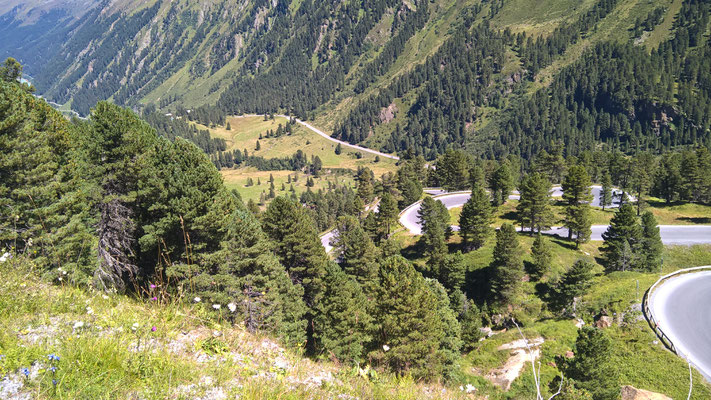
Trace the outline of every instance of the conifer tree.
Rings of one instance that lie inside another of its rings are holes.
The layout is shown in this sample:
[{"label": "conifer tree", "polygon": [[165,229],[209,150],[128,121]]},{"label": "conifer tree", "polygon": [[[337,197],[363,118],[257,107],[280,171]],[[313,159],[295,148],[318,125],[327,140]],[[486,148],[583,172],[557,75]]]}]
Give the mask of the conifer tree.
[{"label": "conifer tree", "polygon": [[552,258],[552,254],[549,241],[540,234],[538,234],[535,239],[531,248],[532,260],[529,276],[534,280],[539,280],[549,271]]},{"label": "conifer tree", "polygon": [[570,241],[575,235],[576,248],[582,243],[589,240],[591,233],[590,200],[592,202],[592,196],[590,192],[590,179],[584,167],[577,163],[570,168],[562,184],[563,194],[563,200],[566,204],[565,209],[564,226],[568,228],[568,238]]},{"label": "conifer tree", "polygon": [[503,303],[510,303],[518,292],[521,285],[521,281],[524,273],[521,258],[521,252],[516,231],[512,224],[503,224],[496,234],[496,243],[493,254],[493,260],[491,264],[492,272],[491,290],[494,298]]},{"label": "conifer tree", "polygon": [[378,266],[376,262],[376,248],[371,239],[361,226],[357,218],[352,216],[343,216],[338,218],[335,228],[337,232],[330,244],[334,247],[336,258],[344,272],[349,275],[354,277],[359,284],[363,285],[367,285],[371,283],[375,280]]},{"label": "conifer tree", "polygon": [[384,237],[389,237],[392,225],[396,223],[398,214],[397,202],[389,192],[385,192],[381,198],[377,214],[377,219],[378,223],[382,228],[384,233]]},{"label": "conifer tree", "polygon": [[462,346],[461,333],[461,327],[456,315],[451,306],[448,294],[442,284],[435,279],[425,279],[428,289],[435,295],[437,302],[437,307],[433,311],[436,313],[443,325],[443,335],[440,341],[438,353],[442,361],[442,373],[445,379],[450,379],[460,358],[460,351]]},{"label": "conifer tree", "polygon": [[493,204],[496,206],[506,203],[510,194],[514,187],[513,177],[508,162],[502,161],[489,180],[489,188],[491,189]]},{"label": "conifer tree", "polygon": [[481,185],[478,183],[473,187],[471,196],[463,206],[459,221],[460,233],[465,249],[469,249],[470,244],[475,250],[482,247],[493,231],[491,225],[493,218],[489,196]]},{"label": "conifer tree", "polygon": [[593,264],[584,260],[577,260],[569,270],[564,273],[560,281],[556,286],[554,290],[554,298],[553,304],[555,309],[561,311],[565,310],[569,312],[573,310],[568,309],[573,305],[575,298],[583,295],[591,285],[591,281],[593,277],[592,269],[595,268]]},{"label": "conifer tree", "polygon": [[480,329],[482,326],[482,321],[481,314],[475,303],[471,300],[467,300],[464,308],[460,315],[460,323],[462,332],[461,337],[463,344],[463,349],[468,351],[473,349],[482,336]]},{"label": "conifer tree", "polygon": [[439,268],[437,279],[448,291],[450,294],[461,289],[465,282],[465,278],[467,267],[462,253],[459,251],[453,254],[446,255]]},{"label": "conifer tree", "polygon": [[261,145],[259,140],[257,140],[255,148],[255,151],[259,151],[261,149]]},{"label": "conifer tree", "polygon": [[[236,322],[242,324],[251,332],[265,331],[273,333],[290,345],[303,344],[306,338],[306,323],[305,316],[306,308],[302,299],[304,288],[291,282],[285,269],[271,252],[269,243],[255,218],[249,213],[238,209],[227,220],[227,235],[219,250],[207,258],[206,265],[192,280],[197,294],[207,302],[225,305],[232,303],[237,306]],[[181,282],[186,282],[192,271],[186,270]]]},{"label": "conifer tree", "polygon": [[532,235],[535,231],[539,232],[550,228],[554,218],[551,203],[551,182],[539,173],[532,173],[525,177],[521,183],[519,204],[517,206],[518,219],[522,227],[528,227]]},{"label": "conifer tree", "polygon": [[371,341],[375,326],[372,318],[368,311],[368,301],[359,284],[345,273],[334,263],[327,263],[325,270],[323,298],[318,307],[318,312],[314,320],[314,334],[317,351],[323,350],[331,358],[347,364],[357,365],[364,361],[366,347]]},{"label": "conifer tree", "polygon": [[229,122],[227,122],[226,126],[226,130],[230,131],[231,130],[231,126]]},{"label": "conifer tree", "polygon": [[375,336],[376,349],[369,355],[373,361],[389,370],[399,374],[410,373],[416,378],[440,375],[443,370],[443,361],[439,354],[440,345],[445,335],[445,327],[438,314],[431,311],[438,309],[438,299],[427,286],[423,277],[414,268],[410,262],[398,255],[384,260],[379,270],[379,275],[375,298],[377,302],[375,318],[379,327]]},{"label": "conifer tree", "polygon": [[342,147],[340,143],[338,143],[335,148],[335,153],[336,155],[340,155],[342,152]]},{"label": "conifer tree", "polygon": [[325,265],[327,257],[319,239],[313,220],[302,206],[283,197],[276,197],[269,205],[262,218],[263,227],[266,234],[276,243],[275,252],[286,269],[294,282],[303,285],[306,304],[311,307],[317,304],[322,290],[322,280],[325,273]]},{"label": "conifer tree", "polygon": [[372,180],[372,175],[371,171],[367,168],[359,168],[356,179],[357,183],[357,194],[363,201],[366,204],[370,203],[373,199],[374,189]]},{"label": "conifer tree", "polygon": [[663,250],[663,246],[660,235],[659,227],[657,226],[657,222],[654,216],[650,211],[647,211],[642,214],[641,223],[642,234],[641,251],[643,258],[641,268],[651,272],[660,270],[661,266],[661,259]]},{"label": "conifer tree", "polygon": [[470,186],[469,172],[471,161],[471,157],[467,154],[460,150],[455,150],[449,149],[437,160],[435,174],[440,186],[448,191],[463,190]]},{"label": "conifer tree", "polygon": [[610,225],[607,230],[602,236],[604,241],[602,251],[605,260],[604,264],[607,269],[611,271],[620,270],[624,271],[636,267],[637,262],[631,256],[638,251],[642,238],[642,232],[633,208],[630,204],[623,204],[615,214],[611,220]]},{"label": "conifer tree", "polygon": [[667,204],[669,204],[677,199],[681,190],[681,184],[682,180],[681,175],[678,157],[674,154],[664,154],[661,159],[659,167],[656,172],[653,189],[654,194],[664,199]]},{"label": "conifer tree", "polygon": [[579,330],[573,351],[575,357],[571,360],[560,358],[556,359],[556,363],[560,365],[565,377],[572,379],[576,382],[576,386],[591,393],[594,400],[610,400],[619,398],[619,385],[616,379],[618,375],[612,368],[612,357],[613,343],[603,330],[585,326]]},{"label": "conifer tree", "polygon": [[612,184],[611,180],[610,175],[606,170],[602,176],[601,187],[600,200],[600,204],[604,212],[605,207],[611,205],[613,201],[612,194]]}]

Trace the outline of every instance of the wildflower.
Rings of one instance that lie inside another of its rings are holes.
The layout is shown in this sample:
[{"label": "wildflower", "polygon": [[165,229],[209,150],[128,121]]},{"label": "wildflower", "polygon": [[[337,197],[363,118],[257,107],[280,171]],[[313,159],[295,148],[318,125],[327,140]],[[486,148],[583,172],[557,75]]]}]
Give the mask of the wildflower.
[{"label": "wildflower", "polygon": [[391,348],[387,345],[383,345],[382,347],[385,352],[389,351],[390,349]]},{"label": "wildflower", "polygon": [[131,331],[135,331],[139,328],[139,324],[138,323],[134,323],[131,328],[133,330]]},{"label": "wildflower", "polygon": [[22,374],[23,374],[27,377],[29,377],[30,373],[29,369],[27,368],[22,368],[21,370]]},{"label": "wildflower", "polygon": [[64,275],[67,275],[67,271],[62,271],[63,276]]},{"label": "wildflower", "polygon": [[151,328],[151,332],[156,332],[157,328],[158,327],[154,326]]},{"label": "wildflower", "polygon": [[57,368],[55,366],[51,366],[49,369],[49,371],[54,372],[52,373],[56,372]]},{"label": "wildflower", "polygon": [[58,280],[61,281],[64,279],[61,277],[59,277]]},{"label": "wildflower", "polygon": [[151,298],[151,301],[157,301],[157,296],[156,298],[155,296]]},{"label": "wildflower", "polygon": [[155,289],[157,286],[155,284],[151,284],[150,287],[151,289]]},{"label": "wildflower", "polygon": [[84,327],[84,323],[83,321],[79,321],[77,322],[73,325],[73,329],[78,329]]},{"label": "wildflower", "polygon": [[212,306],[215,310],[219,310],[221,307],[221,305],[219,304],[213,304]]},{"label": "wildflower", "polygon": [[195,297],[194,300],[195,303],[199,303],[201,301],[200,297]]},{"label": "wildflower", "polygon": [[106,300],[110,298],[106,295],[102,295],[102,297],[105,301]]},{"label": "wildflower", "polygon": [[54,379],[53,378],[52,383],[55,387],[57,385],[57,381]]},{"label": "wildflower", "polygon": [[11,254],[9,252],[5,252],[1,257],[0,255],[0,263],[4,263],[6,261],[11,258]]},{"label": "wildflower", "polygon": [[47,356],[50,361],[59,361],[60,359],[60,357],[54,354],[50,354]]},{"label": "wildflower", "polygon": [[230,311],[231,312],[235,312],[236,310],[236,305],[233,303],[229,303],[227,306]]},{"label": "wildflower", "polygon": [[465,390],[466,393],[470,393],[475,391],[477,389],[471,384],[467,384]]},{"label": "wildflower", "polygon": [[92,308],[90,307],[88,307],[86,308],[87,314],[92,315],[94,314],[94,312]]}]

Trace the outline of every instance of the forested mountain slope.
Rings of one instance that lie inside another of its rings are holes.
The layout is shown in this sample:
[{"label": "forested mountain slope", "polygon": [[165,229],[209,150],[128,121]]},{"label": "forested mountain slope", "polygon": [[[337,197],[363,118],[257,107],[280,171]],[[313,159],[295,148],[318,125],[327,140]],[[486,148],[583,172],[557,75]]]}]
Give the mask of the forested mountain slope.
[{"label": "forested mountain slope", "polygon": [[318,2],[314,1],[273,1],[117,0],[103,3],[88,13],[71,30],[61,48],[40,68],[30,62],[39,94],[86,115],[92,105],[103,98],[139,109],[150,103],[163,111],[185,116],[206,124],[223,123],[226,114],[280,112],[312,119],[341,139],[390,152],[412,150],[430,160],[450,147],[467,147],[471,153],[488,158],[500,158],[512,153],[528,159],[540,150],[562,145],[568,155],[594,149],[601,143],[628,153],[638,148],[655,150],[710,141],[709,3],[697,0],[609,0],[593,1],[475,0]]}]

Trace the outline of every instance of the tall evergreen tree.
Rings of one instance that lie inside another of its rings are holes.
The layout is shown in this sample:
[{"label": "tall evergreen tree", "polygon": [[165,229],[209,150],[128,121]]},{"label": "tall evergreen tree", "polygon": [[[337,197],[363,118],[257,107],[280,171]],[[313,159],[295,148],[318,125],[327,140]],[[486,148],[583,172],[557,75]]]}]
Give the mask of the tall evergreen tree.
[{"label": "tall evergreen tree", "polygon": [[323,350],[331,358],[344,363],[357,365],[363,361],[366,347],[371,341],[375,327],[371,316],[368,311],[367,299],[358,283],[333,263],[328,263],[325,270],[323,298],[318,307],[318,312],[314,320],[314,336],[317,343],[317,350]]},{"label": "tall evergreen tree", "polygon": [[590,327],[584,327],[579,330],[573,351],[575,356],[572,360],[557,359],[565,377],[575,380],[577,386],[592,393],[594,400],[618,399],[619,394],[619,386],[617,382],[617,376],[612,367],[612,356],[613,344],[607,334],[602,330]]},{"label": "tall evergreen tree", "polygon": [[557,310],[571,312],[569,308],[573,305],[575,298],[583,295],[590,286],[593,275],[592,270],[595,266],[591,263],[584,260],[577,260],[569,270],[564,273],[560,281],[555,285],[553,300],[553,308]]},{"label": "tall evergreen tree", "polygon": [[480,311],[472,300],[467,300],[464,308],[460,314],[460,322],[462,334],[461,335],[464,350],[472,350],[482,336],[480,329],[482,326],[482,319]]},{"label": "tall evergreen tree", "polygon": [[534,280],[540,280],[550,269],[552,258],[552,253],[549,241],[540,234],[538,234],[532,245],[531,251],[533,260],[531,264],[530,277]]},{"label": "tall evergreen tree", "polygon": [[435,295],[437,302],[437,307],[434,311],[437,315],[443,326],[443,335],[440,342],[438,353],[439,357],[442,361],[442,371],[444,378],[448,380],[452,378],[456,365],[461,357],[460,352],[462,347],[461,332],[461,327],[456,315],[451,306],[448,294],[443,285],[435,279],[425,279],[428,289]]},{"label": "tall evergreen tree", "polygon": [[566,204],[565,211],[564,224],[568,229],[568,239],[572,239],[575,235],[576,248],[581,243],[585,242],[590,239],[591,231],[590,203],[592,196],[590,192],[590,179],[585,169],[582,165],[576,164],[570,168],[562,184],[563,192],[563,200]]},{"label": "tall evergreen tree", "polygon": [[518,293],[524,273],[521,258],[521,252],[516,231],[512,224],[503,224],[496,234],[496,243],[493,254],[493,260],[491,264],[492,272],[491,290],[494,298],[503,303],[510,303]]},{"label": "tall evergreen tree", "polygon": [[659,228],[656,220],[654,216],[649,210],[642,214],[641,223],[642,234],[641,245],[641,251],[643,259],[641,263],[640,267],[651,272],[656,271],[661,269],[661,261],[663,249],[663,245],[661,240]]},{"label": "tall evergreen tree", "polygon": [[628,204],[623,204],[615,214],[606,232],[602,235],[604,242],[602,249],[605,261],[604,264],[607,269],[612,271],[617,270],[628,270],[636,267],[637,262],[629,256],[637,252],[642,238],[642,233],[634,210],[632,206]]},{"label": "tall evergreen tree", "polygon": [[435,174],[438,182],[441,187],[448,191],[463,190],[469,187],[470,182],[469,171],[472,160],[470,156],[461,150],[455,150],[449,149],[437,160]]},{"label": "tall evergreen tree", "polygon": [[491,189],[493,202],[495,206],[505,204],[511,192],[514,188],[514,183],[511,170],[509,165],[506,161],[502,161],[489,180],[489,188]]},{"label": "tall evergreen tree", "polygon": [[392,225],[396,223],[398,214],[397,202],[389,192],[385,192],[381,197],[377,214],[377,219],[378,223],[382,228],[384,233],[383,237],[389,237]]},{"label": "tall evergreen tree", "polygon": [[517,206],[518,219],[522,227],[528,227],[532,235],[535,231],[539,232],[550,228],[554,218],[551,202],[551,182],[539,173],[532,173],[525,177],[522,181],[520,189],[520,200]]},{"label": "tall evergreen tree", "polygon": [[602,176],[601,185],[600,202],[603,212],[605,209],[605,207],[611,205],[613,201],[612,194],[612,184],[611,180],[610,175],[606,170]]},{"label": "tall evergreen tree", "polygon": [[345,273],[353,277],[362,285],[366,285],[372,282],[376,277],[377,271],[376,254],[376,248],[371,239],[361,226],[357,218],[350,216],[341,216],[337,221],[335,229],[337,232],[331,243],[335,250],[336,258],[340,264]]},{"label": "tall evergreen tree", "polygon": [[473,248],[477,249],[484,245],[487,239],[493,231],[491,225],[493,218],[489,196],[480,184],[476,184],[472,189],[472,195],[463,206],[459,221],[460,233],[464,245],[468,250],[470,243]]},{"label": "tall evergreen tree", "polygon": [[379,270],[379,277],[376,294],[377,308],[375,315],[378,326],[375,340],[377,347],[370,355],[371,359],[378,364],[398,374],[411,373],[414,377],[441,376],[444,368],[443,361],[438,353],[445,334],[445,327],[438,314],[431,311],[438,309],[438,298],[427,286],[423,277],[414,268],[410,262],[398,255],[384,260]]}]

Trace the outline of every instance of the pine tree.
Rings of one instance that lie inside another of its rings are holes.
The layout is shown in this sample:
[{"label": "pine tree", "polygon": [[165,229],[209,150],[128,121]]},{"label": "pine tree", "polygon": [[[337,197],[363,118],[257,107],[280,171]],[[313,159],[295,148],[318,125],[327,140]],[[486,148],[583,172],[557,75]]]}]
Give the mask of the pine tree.
[{"label": "pine tree", "polygon": [[505,204],[508,199],[509,195],[514,188],[514,184],[509,164],[505,161],[500,163],[498,167],[492,176],[489,182],[489,187],[492,193],[493,202],[495,206]]},{"label": "pine tree", "polygon": [[231,130],[231,126],[229,122],[227,122],[226,126],[226,130],[230,131]]},{"label": "pine tree", "polygon": [[327,261],[327,257],[321,243],[313,221],[304,208],[297,204],[283,197],[276,197],[269,205],[262,218],[263,228],[266,234],[276,243],[275,252],[286,269],[294,282],[302,284],[304,288],[304,299],[308,307],[316,305],[322,291],[322,280],[325,273],[325,265]]},{"label": "pine tree", "polygon": [[448,191],[461,190],[468,188],[470,183],[469,176],[469,171],[472,160],[470,156],[461,150],[455,150],[449,149],[437,160],[435,172],[436,178],[442,188]]},{"label": "pine tree", "polygon": [[661,270],[661,259],[663,250],[663,246],[660,235],[659,228],[656,220],[653,214],[649,211],[642,214],[641,222],[642,234],[641,251],[644,258],[641,267],[646,270],[652,272],[659,270]]},{"label": "pine tree", "polygon": [[482,319],[481,314],[475,303],[471,300],[467,300],[464,308],[460,315],[460,322],[462,334],[460,335],[463,342],[463,349],[467,351],[472,350],[479,341],[482,336],[480,329],[482,326]]},{"label": "pine tree", "polygon": [[600,199],[600,204],[604,212],[605,207],[611,205],[613,201],[612,194],[612,184],[611,180],[610,175],[606,170],[602,175]]},{"label": "pine tree", "polygon": [[314,319],[314,334],[317,351],[323,350],[331,358],[343,363],[357,365],[364,361],[366,347],[371,341],[375,327],[374,322],[368,311],[368,301],[359,284],[345,273],[335,263],[328,263],[325,270],[323,298],[318,307],[318,312]]},{"label": "pine tree", "polygon": [[491,284],[491,289],[493,297],[497,300],[503,303],[510,303],[518,293],[524,273],[518,239],[515,228],[510,224],[503,224],[496,234],[496,243],[493,254],[493,259],[491,266],[493,273]]},{"label": "pine tree", "polygon": [[357,183],[357,194],[363,201],[366,204],[370,203],[373,199],[374,190],[373,185],[372,178],[372,174],[370,170],[366,168],[359,168],[356,179]]},{"label": "pine tree", "polygon": [[590,192],[590,179],[585,169],[582,165],[577,164],[572,166],[569,170],[562,185],[563,191],[563,200],[566,204],[565,209],[564,226],[568,228],[568,239],[575,237],[576,249],[580,244],[589,240],[591,233],[590,201],[592,201],[592,196]]},{"label": "pine tree", "polygon": [[378,224],[384,229],[384,237],[389,237],[391,230],[391,226],[396,223],[398,214],[397,202],[391,194],[385,191],[381,198],[377,214],[377,218]]},{"label": "pine tree", "polygon": [[443,335],[439,345],[438,355],[442,360],[442,374],[446,380],[451,379],[455,370],[455,367],[461,356],[460,351],[462,347],[461,332],[461,327],[454,311],[452,310],[448,294],[443,285],[434,279],[427,279],[425,280],[429,290],[434,294],[437,300],[437,307],[434,311],[443,325]]},{"label": "pine tree", "polygon": [[520,194],[520,200],[517,206],[518,219],[522,227],[528,227],[532,235],[536,229],[538,233],[551,227],[554,217],[551,204],[551,183],[545,177],[538,173],[532,173],[525,177],[521,183]]},{"label": "pine tree", "polygon": [[463,254],[459,251],[453,254],[446,255],[443,262],[441,264],[438,273],[437,280],[447,289],[450,294],[461,289],[465,282],[465,277],[467,270],[467,266],[464,260]]},{"label": "pine tree", "polygon": [[342,152],[342,147],[340,143],[338,143],[335,148],[335,153],[336,155],[340,155]]},{"label": "pine tree", "polygon": [[628,204],[623,204],[611,219],[611,223],[606,232],[602,235],[604,242],[602,249],[601,248],[605,260],[604,265],[609,271],[622,270],[628,270],[635,267],[637,263],[631,256],[638,251],[642,237],[642,233],[634,210],[632,206]]},{"label": "pine tree", "polygon": [[591,281],[593,277],[592,269],[595,268],[593,264],[584,260],[577,260],[569,270],[564,273],[560,281],[556,286],[554,290],[553,303],[554,309],[561,311],[565,310],[570,312],[569,308],[573,305],[575,298],[583,295],[591,285]]},{"label": "pine tree", "polygon": [[257,140],[255,148],[255,151],[259,151],[261,149],[261,145],[259,140]]},{"label": "pine tree", "polygon": [[552,253],[549,241],[540,234],[538,234],[535,239],[531,248],[532,258],[533,259],[531,265],[529,275],[533,280],[540,280],[550,269],[552,258]]},{"label": "pine tree", "polygon": [[375,280],[377,272],[376,253],[376,248],[371,239],[361,226],[357,218],[350,216],[343,216],[338,218],[335,228],[337,232],[331,243],[334,248],[337,260],[346,274],[352,276],[362,285],[369,285]]},{"label": "pine tree", "polygon": [[681,181],[682,181],[678,157],[674,154],[666,154],[661,157],[659,168],[658,167],[654,181],[653,193],[658,196],[662,197],[666,201],[667,205],[676,200],[681,192]]},{"label": "pine tree", "polygon": [[[306,308],[302,299],[303,287],[293,284],[284,268],[270,250],[270,245],[253,215],[240,209],[227,219],[227,235],[219,250],[207,258],[205,267],[192,280],[197,294],[207,302],[225,305],[231,303],[237,305],[236,319],[251,332],[265,331],[273,333],[289,345],[303,344],[306,338],[306,323],[305,316]],[[185,283],[193,272],[188,268],[182,278]]]},{"label": "pine tree", "polygon": [[612,357],[613,343],[603,330],[585,326],[579,330],[573,352],[576,356],[570,360],[559,357],[556,362],[561,368],[565,377],[572,379],[576,382],[576,386],[591,393],[595,400],[610,400],[619,398],[619,385],[617,381],[618,374],[614,372],[612,365]]},{"label": "pine tree", "polygon": [[380,366],[399,374],[410,373],[416,378],[441,375],[443,371],[443,361],[439,355],[440,346],[445,334],[445,327],[438,314],[431,311],[438,309],[438,299],[427,286],[423,277],[414,268],[410,262],[398,255],[384,260],[379,270],[379,276],[375,298],[377,302],[375,316],[378,326],[376,338],[376,349],[370,355],[370,359]]},{"label": "pine tree", "polygon": [[469,249],[469,243],[475,249],[482,247],[493,231],[491,225],[493,218],[489,196],[480,184],[477,184],[473,187],[471,196],[463,206],[459,221],[460,233],[465,249]]}]

